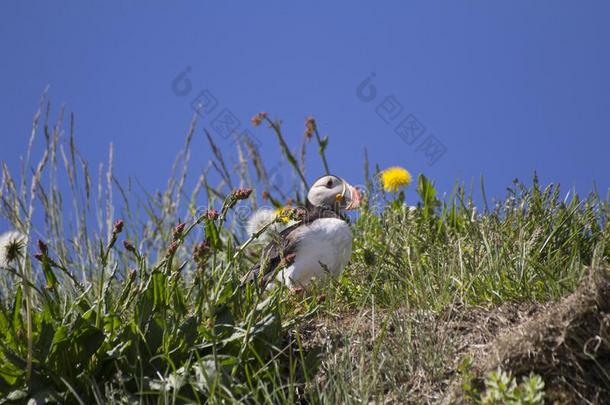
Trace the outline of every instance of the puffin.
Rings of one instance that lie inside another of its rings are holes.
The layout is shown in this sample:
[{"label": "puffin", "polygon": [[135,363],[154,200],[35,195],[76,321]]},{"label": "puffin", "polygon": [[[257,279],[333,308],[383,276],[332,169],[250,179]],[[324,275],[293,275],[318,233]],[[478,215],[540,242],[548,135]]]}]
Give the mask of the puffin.
[{"label": "puffin", "polygon": [[326,175],[317,179],[308,191],[304,209],[301,213],[301,221],[285,228],[270,241],[262,251],[260,262],[251,269],[242,280],[242,284],[256,280],[260,281],[263,287],[270,288],[277,282],[282,283],[292,290],[297,290],[307,286],[314,278],[322,280],[340,275],[352,254],[352,233],[343,211],[357,209],[361,202],[361,195],[357,189],[337,175]]}]

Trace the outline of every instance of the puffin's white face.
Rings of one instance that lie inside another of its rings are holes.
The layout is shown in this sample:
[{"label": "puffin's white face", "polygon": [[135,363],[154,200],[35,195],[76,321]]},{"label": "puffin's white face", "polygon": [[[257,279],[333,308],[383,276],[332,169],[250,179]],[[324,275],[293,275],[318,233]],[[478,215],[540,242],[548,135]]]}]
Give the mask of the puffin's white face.
[{"label": "puffin's white face", "polygon": [[308,193],[307,198],[312,205],[318,207],[331,207],[337,211],[341,209],[348,210],[358,208],[360,203],[361,197],[357,189],[352,186],[344,180],[334,175],[328,175],[320,178],[313,184]]}]

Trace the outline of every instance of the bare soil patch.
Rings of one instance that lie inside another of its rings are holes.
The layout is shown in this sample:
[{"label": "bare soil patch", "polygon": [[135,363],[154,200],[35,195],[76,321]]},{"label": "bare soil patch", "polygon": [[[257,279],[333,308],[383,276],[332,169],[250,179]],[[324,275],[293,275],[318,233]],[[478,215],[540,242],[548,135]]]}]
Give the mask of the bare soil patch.
[{"label": "bare soil patch", "polygon": [[315,383],[324,385],[329,379],[337,378],[336,371],[349,365],[353,368],[346,378],[355,378],[365,365],[368,372],[375,374],[375,388],[370,394],[372,400],[390,403],[468,403],[461,389],[461,378],[456,371],[462,358],[467,355],[473,358],[474,385],[482,388],[484,378],[489,372],[501,368],[520,378],[533,372],[540,375],[545,381],[546,399],[551,403],[610,403],[610,277],[606,270],[591,270],[577,291],[558,301],[544,304],[506,303],[495,308],[453,306],[440,313],[409,311],[401,308],[393,311],[364,311],[321,316],[303,325],[299,331],[304,345],[319,360]]}]

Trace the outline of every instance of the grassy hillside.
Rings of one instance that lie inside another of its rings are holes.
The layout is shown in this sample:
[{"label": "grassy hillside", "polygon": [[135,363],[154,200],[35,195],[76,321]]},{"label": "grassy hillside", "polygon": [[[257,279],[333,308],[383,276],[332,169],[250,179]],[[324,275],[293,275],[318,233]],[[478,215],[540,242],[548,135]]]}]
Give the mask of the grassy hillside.
[{"label": "grassy hillside", "polygon": [[[54,121],[38,112],[21,174],[13,174],[3,165],[0,215],[18,233],[3,253],[0,289],[0,402],[24,402],[29,398],[72,403],[143,402],[147,403],[220,402],[284,403],[439,402],[453,389],[464,402],[503,403],[541,403],[542,398],[599,401],[609,398],[609,322],[587,322],[573,352],[587,353],[572,362],[583,373],[559,376],[538,368],[512,370],[511,364],[497,364],[495,372],[478,367],[486,359],[478,351],[491,347],[498,336],[553,310],[556,302],[576,290],[591,268],[604,268],[610,256],[609,200],[594,193],[585,197],[560,191],[557,186],[514,181],[503,200],[485,201],[477,210],[462,188],[440,201],[432,182],[422,175],[406,190],[409,201],[418,201],[415,209],[404,204],[405,192],[385,192],[379,181],[379,169],[371,171],[365,161],[366,200],[358,216],[352,219],[355,253],[341,278],[298,293],[278,287],[266,292],[253,283],[240,287],[240,278],[256,261],[261,248],[256,235],[244,234],[243,221],[262,204],[278,207],[302,201],[306,176],[302,160],[310,147],[320,150],[320,168],[307,168],[307,173],[323,173],[327,164],[323,154],[329,141],[321,137],[313,119],[307,119],[303,141],[287,143],[279,123],[260,113],[253,120],[254,125],[269,125],[296,180],[291,195],[283,195],[270,180],[265,163],[248,139],[238,143],[238,167],[230,167],[210,136],[209,141],[215,157],[207,172],[194,174],[198,180],[192,189],[186,189],[191,138],[201,131],[194,121],[164,192],[147,193],[114,177],[111,164],[92,169],[78,150],[70,122]],[[43,146],[42,156],[34,157],[36,145]],[[292,143],[302,146],[293,152]]]}]

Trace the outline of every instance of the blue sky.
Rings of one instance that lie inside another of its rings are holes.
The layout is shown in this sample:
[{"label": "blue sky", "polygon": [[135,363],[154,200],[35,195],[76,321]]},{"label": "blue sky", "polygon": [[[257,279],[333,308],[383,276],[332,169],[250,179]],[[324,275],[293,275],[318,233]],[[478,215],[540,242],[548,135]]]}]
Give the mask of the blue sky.
[{"label": "blue sky", "polygon": [[[422,173],[435,180],[441,192],[450,192],[456,181],[477,184],[483,174],[488,194],[502,196],[514,177],[529,181],[535,169],[543,182],[554,182],[586,194],[595,184],[604,195],[610,185],[607,154],[610,149],[610,31],[608,2],[525,1],[497,2],[471,1],[304,2],[112,1],[85,2],[5,1],[0,6],[0,117],[0,158],[16,169],[24,151],[32,117],[43,89],[47,84],[55,112],[62,102],[76,117],[76,138],[82,152],[92,163],[107,160],[108,143],[115,143],[115,174],[120,180],[135,176],[149,191],[164,187],[176,152],[180,149],[192,115],[191,102],[204,90],[216,100],[216,108],[201,121],[209,127],[217,114],[227,110],[240,121],[240,129],[251,129],[269,163],[277,161],[280,152],[272,133],[264,128],[252,128],[248,120],[261,110],[283,120],[288,141],[295,148],[300,144],[305,116],[314,115],[323,134],[331,136],[328,154],[332,171],[355,183],[363,182],[362,157],[366,147],[372,164],[404,166],[415,174]],[[211,155],[200,128],[196,135],[192,160],[193,174],[204,167]],[[320,162],[312,155],[308,175],[311,181],[322,172]],[[181,72],[187,72],[191,90],[171,85]],[[404,139],[394,131],[402,121],[416,124]],[[372,87],[359,85],[373,74],[374,98],[368,101]],[[230,155],[230,140],[219,139],[219,144]]]}]

